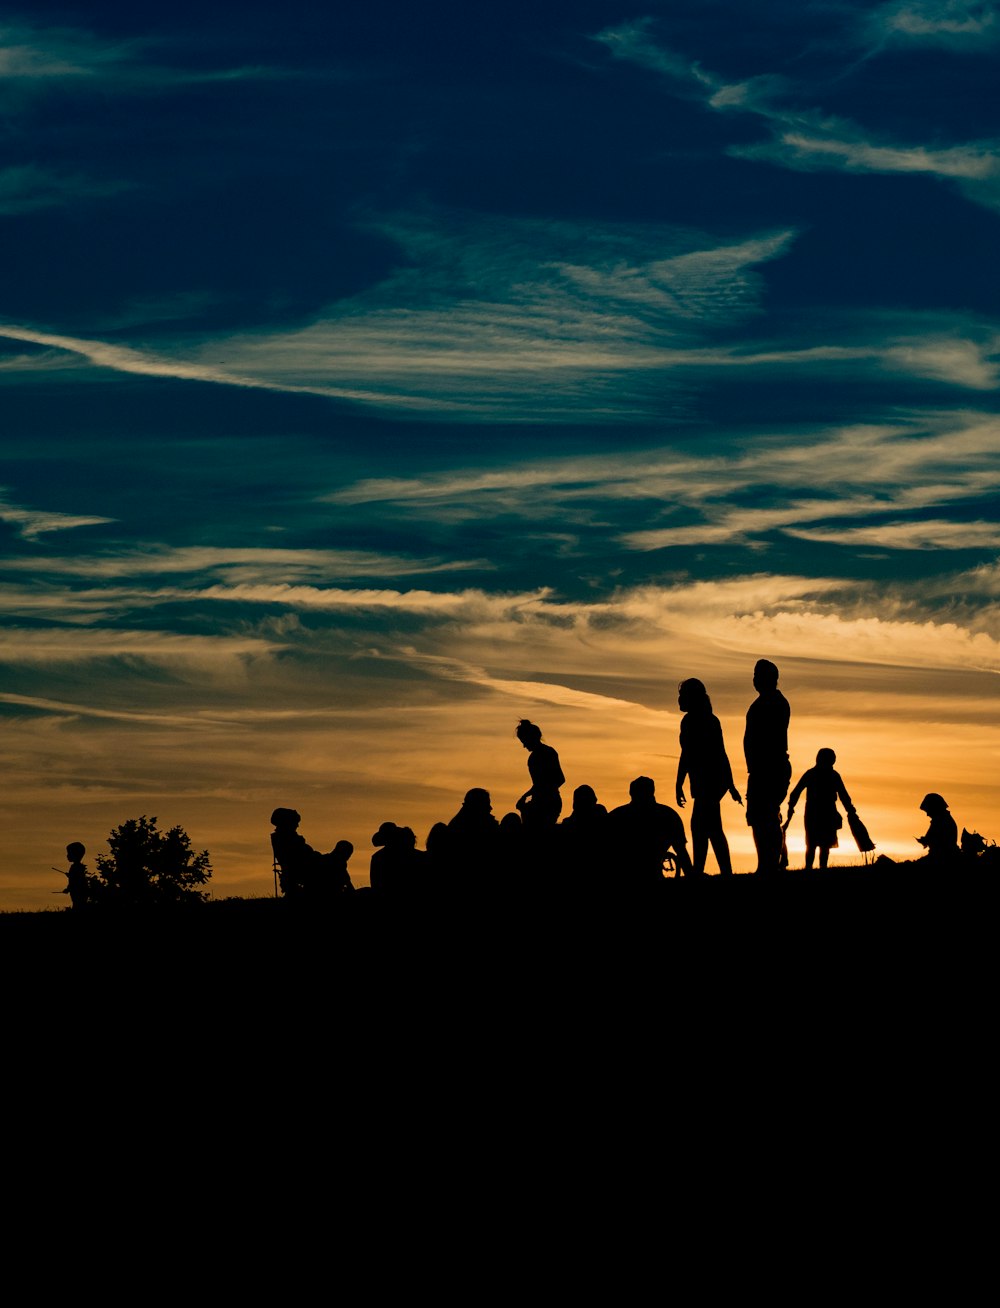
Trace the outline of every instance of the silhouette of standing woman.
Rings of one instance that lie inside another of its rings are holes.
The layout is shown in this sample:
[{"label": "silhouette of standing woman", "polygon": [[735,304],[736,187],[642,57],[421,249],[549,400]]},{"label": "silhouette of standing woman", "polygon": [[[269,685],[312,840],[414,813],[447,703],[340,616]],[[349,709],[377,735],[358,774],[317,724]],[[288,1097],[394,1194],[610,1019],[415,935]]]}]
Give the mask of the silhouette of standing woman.
[{"label": "silhouette of standing woman", "polygon": [[731,857],[721,818],[721,798],[728,793],[741,806],[742,799],[734,783],[731,767],[725,748],[721,724],[713,712],[710,698],[703,683],[694,677],[679,683],[678,704],[684,714],[680,726],[680,753],[676,785],[676,799],[679,807],[685,807],[684,782],[689,777],[693,802],[691,820],[693,870],[696,875],[703,873],[710,843],[722,875],[732,875]]},{"label": "silhouette of standing woman", "polygon": [[751,828],[757,852],[757,874],[770,874],[780,871],[783,848],[781,805],[786,796],[791,778],[791,766],[788,754],[788,731],[791,706],[778,688],[779,670],[773,662],[762,658],[754,666],[753,684],[758,694],[747,710],[744,740],[744,752],[748,775],[746,798],[746,821]]},{"label": "silhouette of standing woman", "polygon": [[561,813],[562,803],[559,789],[565,780],[556,750],[552,747],[542,743],[542,732],[538,726],[526,719],[521,719],[514,733],[525,748],[529,751],[528,768],[532,786],[518,800],[515,806],[521,814],[524,826],[534,828],[555,826]]}]

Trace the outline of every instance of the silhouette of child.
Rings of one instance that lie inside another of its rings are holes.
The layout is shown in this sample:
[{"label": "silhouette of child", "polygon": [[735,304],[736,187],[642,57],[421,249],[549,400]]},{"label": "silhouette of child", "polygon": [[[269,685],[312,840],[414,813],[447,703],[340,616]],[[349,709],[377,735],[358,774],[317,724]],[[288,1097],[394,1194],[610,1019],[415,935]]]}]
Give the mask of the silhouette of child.
[{"label": "silhouette of child", "polygon": [[835,803],[839,797],[849,815],[855,812],[854,806],[839,774],[834,768],[837,756],[831,748],[822,748],[817,753],[815,766],[805,772],[789,795],[788,814],[785,827],[790,823],[797,802],[804,790],[806,794],[805,817],[806,849],[805,871],[812,870],[815,853],[819,850],[819,869],[827,869],[830,849],[839,846],[838,832],[844,821]]},{"label": "silhouette of child", "polygon": [[87,869],[82,860],[86,852],[84,844],[78,842],[72,842],[66,846],[66,853],[70,866],[66,873],[67,879],[67,885],[62,893],[70,895],[70,909],[79,909],[85,906],[88,898]]},{"label": "silhouette of child", "polygon": [[926,863],[936,865],[947,866],[956,861],[959,851],[957,825],[949,810],[948,805],[941,795],[931,792],[926,795],[920,805],[920,809],[930,817],[930,824],[926,833],[915,839],[927,849]]}]

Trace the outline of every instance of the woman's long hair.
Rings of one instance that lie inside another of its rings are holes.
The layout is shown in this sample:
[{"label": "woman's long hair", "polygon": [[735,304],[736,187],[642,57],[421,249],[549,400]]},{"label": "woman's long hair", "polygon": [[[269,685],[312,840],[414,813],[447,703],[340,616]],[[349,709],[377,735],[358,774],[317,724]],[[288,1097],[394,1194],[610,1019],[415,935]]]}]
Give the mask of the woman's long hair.
[{"label": "woman's long hair", "polygon": [[710,714],[712,710],[711,700],[702,681],[696,678],[689,678],[679,683],[678,690],[678,697],[679,707],[685,712],[702,712]]}]

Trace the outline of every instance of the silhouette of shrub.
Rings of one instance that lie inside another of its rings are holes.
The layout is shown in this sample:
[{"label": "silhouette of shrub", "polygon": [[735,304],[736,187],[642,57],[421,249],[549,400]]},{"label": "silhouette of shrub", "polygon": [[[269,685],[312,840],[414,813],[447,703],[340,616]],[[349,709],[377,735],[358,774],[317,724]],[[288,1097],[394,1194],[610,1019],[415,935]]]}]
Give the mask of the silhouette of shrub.
[{"label": "silhouette of shrub", "polygon": [[178,825],[165,832],[158,830],[157,818],[144,816],[126,821],[110,832],[108,839],[110,853],[98,855],[96,859],[97,872],[90,875],[90,897],[95,904],[113,906],[165,906],[205,902],[208,893],[201,889],[213,874],[208,851],[193,852],[188,834]]}]

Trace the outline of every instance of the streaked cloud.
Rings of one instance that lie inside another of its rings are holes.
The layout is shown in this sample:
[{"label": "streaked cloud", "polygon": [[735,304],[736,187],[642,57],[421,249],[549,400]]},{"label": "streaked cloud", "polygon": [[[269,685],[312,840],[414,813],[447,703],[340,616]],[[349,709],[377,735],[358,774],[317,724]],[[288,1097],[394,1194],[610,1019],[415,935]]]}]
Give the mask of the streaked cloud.
[{"label": "streaked cloud", "polygon": [[30,540],[47,533],[109,523],[114,519],[90,515],[77,515],[32,509],[12,504],[7,498],[2,488],[0,488],[0,521],[12,524],[23,538]]},{"label": "streaked cloud", "polygon": [[[783,256],[795,237],[790,230],[718,245],[699,244],[692,232],[621,227],[588,232],[563,224],[546,227],[532,256],[533,224],[501,236],[488,224],[449,215],[456,228],[430,237],[422,225],[399,230],[415,266],[332,308],[329,315],[303,328],[202,340],[163,340],[156,351],[1,324],[0,336],[42,347],[45,353],[7,363],[8,368],[51,368],[57,352],[112,371],[359,402],[398,412],[482,420],[648,421],[662,419],[672,396],[681,397],[713,371],[854,369],[859,375],[906,376],[977,390],[994,389],[1000,380],[999,333],[987,324],[911,314],[894,320],[884,312],[816,325],[827,340],[723,343],[717,338],[757,311],[760,265]],[[492,298],[462,298],[433,288],[447,282],[445,268],[458,259]],[[564,251],[577,249],[578,258],[547,258],[546,239]],[[692,248],[657,259],[651,251],[680,244]]]},{"label": "streaked cloud", "polygon": [[959,51],[980,52],[995,46],[1000,40],[1000,25],[996,5],[987,0],[893,0],[893,3],[879,5],[862,19],[865,34],[877,49],[890,44],[917,45],[936,45]]},{"label": "streaked cloud", "polygon": [[890,549],[915,550],[966,549],[1000,549],[1000,525],[983,521],[959,522],[922,518],[911,522],[896,521],[849,528],[826,528],[786,527],[787,533],[794,537],[823,543],[859,546],[870,545]]},{"label": "streaked cloud", "polygon": [[278,67],[262,65],[234,66],[222,55],[216,67],[192,66],[183,58],[184,39],[161,40],[155,33],[114,39],[103,38],[82,27],[58,26],[44,23],[0,22],[0,92],[9,107],[14,97],[38,96],[55,90],[107,94],[110,90],[142,95],[168,88],[247,80],[264,80],[286,75]]},{"label": "streaked cloud", "polygon": [[[79,576],[94,579],[182,573],[217,576],[242,581],[286,581],[290,576],[314,578],[419,575],[475,569],[484,570],[496,566],[485,560],[463,560],[421,559],[357,550],[234,548],[192,546],[118,550],[114,553],[41,558],[25,556],[0,559],[0,570],[11,572],[42,571],[48,576]],[[63,525],[85,525],[109,519],[70,520]],[[33,534],[56,527],[34,527]],[[62,515],[37,515],[45,521]],[[0,520],[6,512],[0,501]]]},{"label": "streaked cloud", "polygon": [[[885,546],[898,539],[899,548],[911,548],[919,527],[886,531],[885,524],[906,515],[949,508],[956,516],[949,525],[942,518],[933,529],[936,548],[990,548],[992,536],[960,517],[963,504],[995,493],[1000,483],[1000,428],[995,417],[958,413],[930,414],[890,426],[854,426],[824,431],[803,430],[755,440],[751,453],[703,456],[671,450],[540,461],[487,472],[463,469],[417,478],[369,479],[334,490],[323,498],[346,505],[391,504],[408,516],[436,516],[459,509],[463,516],[516,515],[538,523],[579,513],[582,521],[622,522],[611,506],[627,510],[631,530],[608,529],[626,548],[645,551],[677,546],[748,543],[777,530],[793,536],[809,528],[809,539],[866,541],[865,532],[875,533]],[[848,528],[828,526],[831,520],[851,520]]]},{"label": "streaked cloud", "polygon": [[[21,341],[80,356],[95,366],[125,373],[213,383],[222,385],[320,395],[332,398],[358,400],[378,400],[377,394],[328,385],[312,386],[236,374],[212,364],[202,364],[108,343],[37,331],[16,324],[0,323],[0,337]],[[402,405],[410,403],[419,405],[422,401],[406,396],[398,396],[396,402]]]},{"label": "streaked cloud", "polygon": [[278,644],[253,636],[203,635],[151,630],[83,629],[75,627],[38,628],[0,628],[0,663],[72,662],[133,657],[152,662],[187,660],[201,664],[247,656],[264,656],[275,650]]},{"label": "streaked cloud", "polygon": [[14,707],[25,708],[67,719],[94,718],[130,724],[152,724],[168,726],[185,726],[214,725],[219,721],[232,719],[215,719],[206,714],[162,713],[103,708],[84,703],[72,703],[32,696],[0,692],[0,702]]},{"label": "streaked cloud", "polygon": [[[614,58],[659,72],[668,80],[674,93],[698,100],[717,112],[754,114],[770,127],[771,140],[730,145],[727,152],[734,157],[803,171],[838,170],[855,172],[922,174],[961,184],[962,193],[975,202],[995,208],[1000,204],[1000,138],[947,144],[899,141],[865,129],[852,121],[824,112],[808,103],[813,87],[764,73],[734,84],[659,43],[652,19],[641,19],[603,30],[593,39],[605,46]],[[878,46],[901,36],[958,45],[995,40],[998,30],[993,6],[928,2],[883,6],[869,17],[868,37]]]},{"label": "streaked cloud", "polygon": [[839,168],[859,172],[927,174],[948,180],[995,183],[1000,176],[1000,141],[984,141],[936,149],[918,145],[909,146],[892,143],[879,143],[866,138],[847,124],[830,123],[822,135],[793,128],[777,132],[773,141],[743,146],[731,146],[729,152],[736,157],[779,164],[783,166],[803,170]]}]

